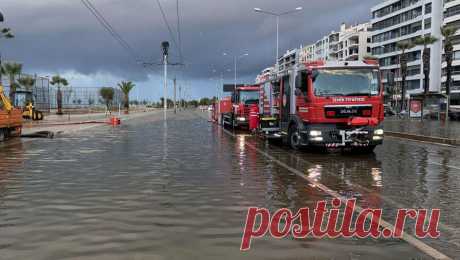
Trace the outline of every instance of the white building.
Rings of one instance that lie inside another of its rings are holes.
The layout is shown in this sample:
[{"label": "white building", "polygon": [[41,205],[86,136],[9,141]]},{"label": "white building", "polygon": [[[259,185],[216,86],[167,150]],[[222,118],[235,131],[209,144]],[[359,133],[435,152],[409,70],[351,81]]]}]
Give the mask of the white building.
[{"label": "white building", "polygon": [[342,24],[338,32],[334,31],[323,37],[315,43],[301,48],[300,55],[300,61],[325,60],[338,60],[342,61],[347,60],[361,60],[366,56],[370,55],[370,31],[369,33],[370,23],[366,23],[353,26],[347,26],[346,24]]},{"label": "white building", "polygon": [[[381,66],[384,84],[388,86],[387,80],[390,74],[395,76],[396,83],[399,87],[401,81],[399,59],[400,50],[396,47],[397,43],[401,41],[414,41],[417,37],[425,35],[431,35],[441,40],[440,29],[442,25],[443,10],[443,0],[386,0],[371,9],[372,13],[372,42],[371,46],[372,50],[372,55],[378,57]],[[423,47],[418,46],[407,51],[409,61],[408,66],[407,89],[409,93],[423,93],[423,65],[421,57]],[[441,77],[442,41],[438,41],[430,47],[431,51],[430,72],[430,91],[437,92],[441,89]]]},{"label": "white building", "polygon": [[[444,0],[444,16],[443,25],[452,26],[456,28],[460,28],[460,6],[460,0]],[[459,30],[456,35],[453,39],[454,47],[454,56],[452,72],[453,76],[453,83],[451,89],[452,93],[460,93],[460,29]],[[442,80],[442,85],[445,86],[446,79],[445,75],[445,71],[446,63],[443,61],[442,68],[443,75]]]},{"label": "white building", "polygon": [[341,61],[350,61],[363,60],[367,56],[369,56],[371,51],[370,46],[371,39],[369,29],[370,31],[370,23],[365,23],[354,26],[348,27],[344,24],[342,24],[339,36],[339,40],[337,44],[337,47],[334,58]]},{"label": "white building", "polygon": [[278,71],[283,71],[288,69],[294,66],[299,60],[299,56],[300,50],[298,49],[294,49],[292,50],[288,50],[283,56],[278,59]]}]

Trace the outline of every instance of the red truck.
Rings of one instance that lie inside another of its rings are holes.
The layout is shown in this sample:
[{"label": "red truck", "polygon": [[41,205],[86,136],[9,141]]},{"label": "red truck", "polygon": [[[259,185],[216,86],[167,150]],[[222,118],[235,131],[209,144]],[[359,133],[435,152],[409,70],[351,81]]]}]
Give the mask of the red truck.
[{"label": "red truck", "polygon": [[384,135],[382,124],[384,117],[384,103],[383,98],[384,92],[381,82],[381,77],[377,61],[371,60],[365,61],[339,61],[327,62],[319,61],[302,64],[296,64],[284,71],[275,71],[262,82],[258,83],[261,89],[261,94],[259,102],[260,110],[260,123],[258,132],[268,138],[280,138],[294,149],[311,146],[330,148],[350,148],[362,151],[372,152],[376,146],[382,144]]},{"label": "red truck", "polygon": [[[235,128],[247,128],[249,125],[249,117],[251,106],[259,103],[260,95],[260,85],[246,85],[242,86],[237,86],[234,90],[230,99],[223,99],[220,106],[226,108],[220,111],[221,117],[221,122],[223,126],[229,126]],[[228,106],[229,102],[231,102],[231,106]]]}]

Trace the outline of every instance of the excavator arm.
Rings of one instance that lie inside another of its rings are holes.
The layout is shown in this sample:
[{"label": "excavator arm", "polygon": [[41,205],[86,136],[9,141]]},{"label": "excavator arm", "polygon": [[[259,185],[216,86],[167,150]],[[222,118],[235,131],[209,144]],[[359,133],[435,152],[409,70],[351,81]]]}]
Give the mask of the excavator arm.
[{"label": "excavator arm", "polygon": [[1,104],[0,108],[3,107],[3,109],[9,112],[13,109],[13,107],[9,98],[4,94],[4,90],[3,86],[0,85],[0,100]]}]

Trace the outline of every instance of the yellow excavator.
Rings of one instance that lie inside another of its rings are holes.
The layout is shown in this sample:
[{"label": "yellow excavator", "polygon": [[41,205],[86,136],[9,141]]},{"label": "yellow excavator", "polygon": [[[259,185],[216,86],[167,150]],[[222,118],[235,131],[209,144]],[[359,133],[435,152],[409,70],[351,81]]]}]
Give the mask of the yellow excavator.
[{"label": "yellow excavator", "polygon": [[40,121],[44,119],[44,113],[40,111],[35,108],[33,100],[33,93],[30,91],[25,91],[20,90],[16,91],[16,96],[23,97],[25,101],[26,100],[22,115],[24,119],[27,119],[35,121]]},{"label": "yellow excavator", "polygon": [[9,137],[16,136],[20,136],[22,128],[22,113],[21,109],[14,108],[11,102],[8,97],[4,93],[4,88],[0,84],[0,143]]},{"label": "yellow excavator", "polygon": [[22,115],[24,119],[31,119],[34,121],[40,121],[44,119],[44,116],[42,112],[35,109],[35,108],[32,102],[30,100],[27,105],[25,107]]}]

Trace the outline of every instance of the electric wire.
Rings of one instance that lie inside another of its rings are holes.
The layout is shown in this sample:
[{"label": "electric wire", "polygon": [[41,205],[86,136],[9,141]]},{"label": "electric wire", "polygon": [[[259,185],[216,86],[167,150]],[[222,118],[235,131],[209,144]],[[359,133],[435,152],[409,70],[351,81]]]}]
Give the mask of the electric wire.
[{"label": "electric wire", "polygon": [[104,28],[121,46],[123,48],[127,51],[130,56],[134,59],[137,64],[140,60],[133,48],[131,47],[127,41],[123,39],[123,38],[113,27],[90,1],[91,0],[81,0],[82,3],[91,13],[98,21]]}]

